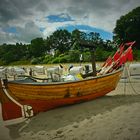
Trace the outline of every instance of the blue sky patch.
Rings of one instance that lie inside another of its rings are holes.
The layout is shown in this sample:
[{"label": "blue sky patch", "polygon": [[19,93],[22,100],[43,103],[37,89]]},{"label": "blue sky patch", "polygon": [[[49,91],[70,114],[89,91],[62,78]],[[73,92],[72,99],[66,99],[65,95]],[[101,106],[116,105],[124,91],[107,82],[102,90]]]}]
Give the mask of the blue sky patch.
[{"label": "blue sky patch", "polygon": [[90,33],[91,32],[95,32],[99,33],[102,39],[107,40],[112,40],[113,34],[113,33],[108,32],[101,29],[96,28],[86,25],[78,25],[72,26],[74,25],[70,25],[66,26],[57,28],[60,29],[65,29],[69,31],[70,32],[71,32],[76,29],[81,30],[84,32]]},{"label": "blue sky patch", "polygon": [[39,29],[42,33],[45,29],[45,27],[40,27]]},{"label": "blue sky patch", "polygon": [[47,21],[52,23],[55,22],[61,22],[74,21],[68,14],[62,13],[61,14],[55,15],[50,15],[46,17]]},{"label": "blue sky patch", "polygon": [[17,33],[16,27],[6,27],[8,28],[4,28],[3,31],[7,33]]}]

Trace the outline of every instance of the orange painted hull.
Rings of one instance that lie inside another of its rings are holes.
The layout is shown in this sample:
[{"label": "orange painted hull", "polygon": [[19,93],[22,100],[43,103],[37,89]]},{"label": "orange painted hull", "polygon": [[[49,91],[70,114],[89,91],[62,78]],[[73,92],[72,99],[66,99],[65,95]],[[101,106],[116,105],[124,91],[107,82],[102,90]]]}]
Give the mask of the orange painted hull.
[{"label": "orange painted hull", "polygon": [[49,110],[55,108],[59,106],[61,106],[73,104],[79,103],[87,101],[103,96],[107,93],[113,90],[109,89],[108,90],[104,90],[102,93],[92,94],[84,96],[71,98],[61,99],[47,100],[49,101],[39,100],[40,101],[32,100],[27,100],[21,103],[26,104],[30,104],[33,108],[34,113],[36,114],[40,112]]},{"label": "orange painted hull", "polygon": [[[94,99],[103,96],[116,88],[118,82],[120,78],[122,71],[123,70],[118,70],[118,71],[102,76],[98,76],[95,78],[88,79],[84,80],[65,83],[59,83],[49,84],[41,83],[43,84],[34,83],[36,84],[9,82],[8,82],[4,84],[5,88],[5,90],[1,88],[0,93],[0,98],[2,105],[3,111],[5,107],[6,108],[3,112],[3,119],[6,120],[12,119],[23,115],[25,111],[23,111],[22,110],[22,114],[18,112],[21,112],[19,106],[23,110],[22,105],[29,105],[32,109],[33,115],[34,115],[40,112],[49,110],[56,107],[61,106],[78,103]],[[6,109],[10,108],[12,111],[12,108],[9,107],[15,104],[19,107],[14,107],[13,106],[13,110],[15,113],[15,115],[10,115],[9,111],[7,112],[6,113]],[[2,88],[2,83],[1,86]],[[31,113],[30,111],[29,114]]]}]

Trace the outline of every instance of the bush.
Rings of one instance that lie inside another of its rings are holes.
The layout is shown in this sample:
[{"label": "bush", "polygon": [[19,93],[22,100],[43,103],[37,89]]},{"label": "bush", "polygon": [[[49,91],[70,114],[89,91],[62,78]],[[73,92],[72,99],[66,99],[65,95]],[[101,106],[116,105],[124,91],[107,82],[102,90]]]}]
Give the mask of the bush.
[{"label": "bush", "polygon": [[68,53],[69,57],[69,62],[79,62],[80,60],[79,59],[81,52],[78,50],[72,50]]},{"label": "bush", "polygon": [[9,64],[11,65],[29,65],[30,63],[30,61],[26,60],[19,60],[21,61],[16,61]]},{"label": "bush", "polygon": [[64,55],[66,56],[60,57],[60,63],[66,63],[70,62],[70,56],[68,55]]},{"label": "bush", "polygon": [[0,62],[0,66],[5,65],[5,64],[1,59]]},{"label": "bush", "polygon": [[140,50],[135,49],[133,52],[134,60],[137,60],[135,61],[140,60]]},{"label": "bush", "polygon": [[40,62],[39,58],[34,58],[31,60],[31,64],[39,64]]},{"label": "bush", "polygon": [[46,55],[43,60],[43,62],[42,60],[43,64],[49,64],[53,62],[51,61],[55,58],[51,55]]},{"label": "bush", "polygon": [[109,56],[113,54],[112,52],[106,51],[101,48],[97,48],[96,51],[96,61],[105,61]]},{"label": "bush", "polygon": [[60,63],[60,59],[61,58],[58,57],[54,58],[51,62],[52,64],[56,63]]},{"label": "bush", "polygon": [[89,52],[85,52],[83,55],[83,61],[86,62],[90,62],[91,60],[91,53]]},{"label": "bush", "polygon": [[68,63],[70,58],[69,59],[69,55],[61,55],[57,57],[55,57],[52,61],[52,63]]}]

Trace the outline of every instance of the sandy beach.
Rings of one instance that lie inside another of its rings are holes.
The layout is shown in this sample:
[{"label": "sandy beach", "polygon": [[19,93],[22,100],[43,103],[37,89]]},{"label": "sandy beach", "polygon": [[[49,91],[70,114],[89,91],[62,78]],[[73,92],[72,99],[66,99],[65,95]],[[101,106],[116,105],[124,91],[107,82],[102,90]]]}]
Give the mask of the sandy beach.
[{"label": "sandy beach", "polygon": [[140,138],[140,79],[135,80],[131,80],[132,83],[120,82],[119,83],[116,89],[105,96],[92,101],[74,105],[62,107],[46,112],[43,112],[30,119],[25,122],[5,127],[1,121],[0,124],[0,139],[5,140],[139,140]]}]

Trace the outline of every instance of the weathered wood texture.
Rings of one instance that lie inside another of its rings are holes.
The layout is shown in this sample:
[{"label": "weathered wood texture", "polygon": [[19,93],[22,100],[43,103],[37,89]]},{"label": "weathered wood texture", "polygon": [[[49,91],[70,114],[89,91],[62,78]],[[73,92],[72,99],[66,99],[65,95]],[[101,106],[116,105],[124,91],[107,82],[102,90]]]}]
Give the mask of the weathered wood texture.
[{"label": "weathered wood texture", "polygon": [[[20,104],[24,105],[28,105],[32,106],[35,115],[36,114],[42,111],[46,111],[56,107],[61,106],[78,103],[90,100],[103,96],[109,92],[115,89],[120,78],[121,74],[122,70],[103,76],[98,77],[90,79],[72,82],[66,83],[45,84],[28,84],[22,83],[8,82],[6,86],[6,90],[7,90],[9,95],[15,100],[19,102]],[[0,83],[0,100],[2,104],[2,107],[8,110],[11,110],[10,106],[14,106],[12,101],[8,99],[8,98],[3,91],[2,86]],[[18,112],[17,116],[19,117],[19,109],[16,109],[15,113]],[[11,117],[5,115],[5,119],[9,118]],[[14,107],[13,112],[15,109]]]}]

